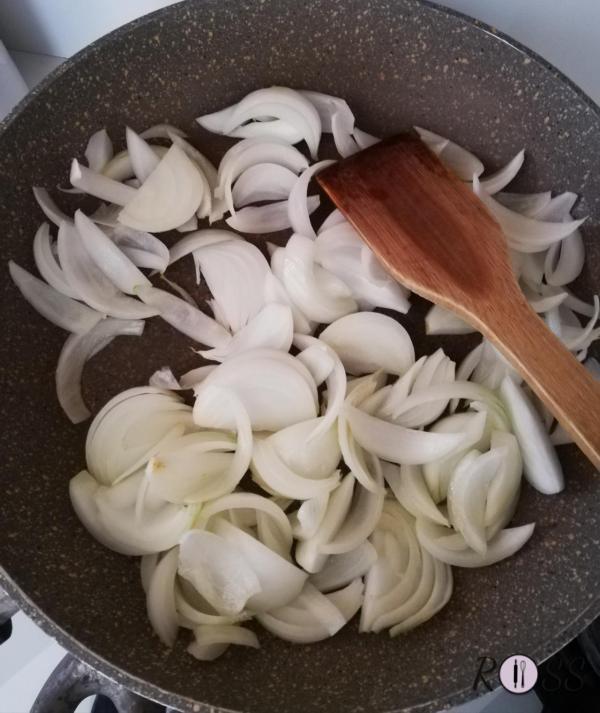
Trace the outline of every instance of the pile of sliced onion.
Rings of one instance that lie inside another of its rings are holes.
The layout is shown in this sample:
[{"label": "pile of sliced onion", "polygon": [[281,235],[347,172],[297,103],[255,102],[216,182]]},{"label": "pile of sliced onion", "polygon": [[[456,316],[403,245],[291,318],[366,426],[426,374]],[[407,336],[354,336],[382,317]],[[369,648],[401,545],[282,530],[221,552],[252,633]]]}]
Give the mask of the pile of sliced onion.
[{"label": "pile of sliced onion", "polygon": [[[321,202],[311,181],[331,160],[317,160],[323,135],[329,133],[341,158],[379,141],[358,128],[344,99],[316,92],[273,87],[252,92],[234,104],[196,120],[204,129],[236,139],[216,167],[174,126],[159,124],[139,133],[127,128],[120,153],[105,130],[96,131],[70,170],[73,190],[101,200],[91,214],[64,212],[43,187],[33,193],[47,220],[36,232],[32,251],[39,278],[10,260],[9,273],[22,295],[41,316],[70,333],[58,358],[56,386],[59,403],[73,423],[90,416],[80,389],[85,363],[118,335],[142,335],[146,318],[159,317],[186,337],[203,360],[178,378],[166,364],[155,364],[149,386],[137,386],[115,396],[93,417],[85,445],[86,466],[70,482],[70,499],[81,522],[97,541],[121,555],[141,556],[141,575],[150,623],[165,646],[173,646],[181,628],[191,631],[188,653],[203,661],[212,661],[232,645],[258,648],[259,637],[243,624],[253,618],[274,635],[295,643],[313,643],[334,635],[360,611],[360,631],[399,635],[429,620],[446,605],[453,591],[452,567],[486,567],[517,553],[534,533],[534,523],[511,527],[525,480],[543,495],[561,492],[565,481],[554,446],[570,439],[491,344],[484,339],[457,365],[441,348],[416,355],[411,336],[396,317],[410,310],[409,292],[390,277],[338,209],[318,225],[314,213]],[[523,294],[548,325],[597,377],[600,370],[587,351],[599,336],[600,301],[583,302],[566,287],[584,268],[581,220],[572,218],[576,194],[515,194],[505,190],[525,162],[522,150],[498,171],[488,174],[478,157],[447,138],[418,127],[425,144],[478,195],[505,231]],[[424,321],[427,334],[463,334],[474,330],[447,310],[432,305]],[[186,256],[196,280],[211,292],[205,308],[197,296],[163,274]],[[238,233],[262,235],[287,231],[288,240],[257,247]],[[175,238],[155,235],[175,230]],[[224,218],[227,227],[209,225]]]}]

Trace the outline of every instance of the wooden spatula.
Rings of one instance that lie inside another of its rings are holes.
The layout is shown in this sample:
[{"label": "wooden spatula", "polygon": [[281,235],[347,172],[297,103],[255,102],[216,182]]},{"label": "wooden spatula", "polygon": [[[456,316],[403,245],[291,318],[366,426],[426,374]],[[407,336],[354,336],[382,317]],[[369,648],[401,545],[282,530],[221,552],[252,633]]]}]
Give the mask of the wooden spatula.
[{"label": "wooden spatula", "polygon": [[596,467],[600,469],[600,385],[571,354],[531,308],[522,294],[512,271],[505,238],[499,226],[468,185],[449,172],[415,135],[402,135],[378,144],[330,167],[318,174],[319,183],[392,275],[416,293],[455,312],[488,338],[518,371]]}]

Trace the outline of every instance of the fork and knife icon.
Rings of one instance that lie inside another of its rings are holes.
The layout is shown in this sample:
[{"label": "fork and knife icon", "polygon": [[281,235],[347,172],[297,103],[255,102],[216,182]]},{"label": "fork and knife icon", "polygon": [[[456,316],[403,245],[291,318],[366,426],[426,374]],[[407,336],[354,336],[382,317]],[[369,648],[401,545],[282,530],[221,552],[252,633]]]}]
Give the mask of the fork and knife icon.
[{"label": "fork and knife icon", "polygon": [[525,685],[525,671],[527,664],[526,660],[523,659],[519,661],[516,657],[513,664],[513,684],[515,691],[519,686],[519,671],[520,673],[520,688],[524,689]]}]

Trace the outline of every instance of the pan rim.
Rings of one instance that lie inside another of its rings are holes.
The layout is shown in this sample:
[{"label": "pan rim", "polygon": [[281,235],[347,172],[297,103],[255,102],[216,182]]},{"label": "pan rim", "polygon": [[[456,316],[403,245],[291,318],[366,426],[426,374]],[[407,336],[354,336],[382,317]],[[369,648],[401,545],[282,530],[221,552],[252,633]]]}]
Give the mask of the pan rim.
[{"label": "pan rim", "polygon": [[[111,680],[152,701],[197,713],[241,713],[241,711],[212,705],[169,690],[139,677],[99,655],[82,643],[36,605],[27,593],[16,582],[0,564],[0,585],[26,615],[47,634],[54,638],[67,652],[82,660]],[[184,0],[136,19],[104,35],[65,60],[19,102],[0,124],[0,141],[20,115],[64,73],[69,71],[82,60],[110,45],[113,41],[170,13],[197,0]],[[431,0],[401,0],[436,14],[452,17],[502,42],[539,65],[552,75],[559,83],[567,88],[600,120],[600,106],[581,87],[539,54],[508,35],[479,20],[459,11],[439,5]],[[596,618],[599,612],[600,593],[588,602],[588,606],[551,638],[538,646],[531,654],[539,664],[550,657],[576,636]],[[458,689],[446,695],[413,706],[389,709],[380,713],[432,713],[446,707],[459,704],[478,697],[478,693],[470,687]],[[222,5],[221,0],[202,0],[204,6]],[[494,680],[495,690],[500,686],[499,681]]]}]

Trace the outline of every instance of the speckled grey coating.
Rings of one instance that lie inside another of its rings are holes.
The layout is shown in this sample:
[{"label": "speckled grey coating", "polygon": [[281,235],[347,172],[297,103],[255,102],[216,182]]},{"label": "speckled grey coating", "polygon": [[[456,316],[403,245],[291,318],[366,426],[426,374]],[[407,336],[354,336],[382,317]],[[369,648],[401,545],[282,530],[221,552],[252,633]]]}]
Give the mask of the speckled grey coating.
[{"label": "speckled grey coating", "polygon": [[[6,571],[0,581],[35,620],[75,654],[140,693],[182,709],[204,713],[225,709],[253,713],[293,713],[434,710],[473,696],[471,687],[480,654],[501,659],[517,651],[542,659],[560,647],[600,612],[600,484],[583,458],[571,448],[563,451],[568,487],[559,497],[543,497],[526,486],[516,520],[538,522],[532,542],[512,560],[481,571],[456,571],[456,590],[449,607],[420,629],[393,641],[385,635],[357,635],[355,625],[319,645],[295,647],[260,632],[261,650],[234,649],[212,664],[200,664],[186,654],[184,636],[173,651],[166,650],[150,632],[136,562],[106,551],[86,534],[72,513],[67,496],[68,479],[84,465],[82,445],[86,426],[72,427],[61,414],[54,395],[53,372],[64,334],[35,315],[16,293],[3,266],[0,276],[1,292],[0,392],[2,396],[0,442],[0,562]],[[60,68],[7,122],[0,137],[0,220],[3,261],[10,257],[31,268],[31,239],[41,218],[29,186],[66,184],[69,158],[81,155],[89,133],[105,125],[115,139],[125,122],[137,129],[165,120],[182,126],[213,159],[225,144],[194,128],[193,117],[231,103],[252,88],[278,84],[322,90],[345,97],[354,108],[361,128],[383,135],[420,123],[465,143],[494,167],[527,146],[527,165],[517,185],[527,189],[571,189],[582,195],[579,213],[592,216],[584,230],[590,254],[580,293],[588,297],[599,276],[600,167],[600,119],[597,107],[553,69],[532,54],[464,18],[412,0],[237,1],[184,2],[136,22],[97,42]],[[185,340],[152,319],[142,340],[120,338],[85,369],[85,392],[95,409],[126,386],[143,383],[164,362],[179,370],[196,364]],[[431,351],[440,343],[454,355],[464,350],[465,340],[420,338],[419,348]]]}]

